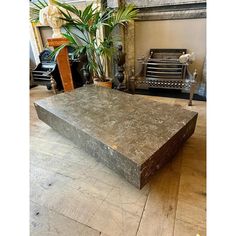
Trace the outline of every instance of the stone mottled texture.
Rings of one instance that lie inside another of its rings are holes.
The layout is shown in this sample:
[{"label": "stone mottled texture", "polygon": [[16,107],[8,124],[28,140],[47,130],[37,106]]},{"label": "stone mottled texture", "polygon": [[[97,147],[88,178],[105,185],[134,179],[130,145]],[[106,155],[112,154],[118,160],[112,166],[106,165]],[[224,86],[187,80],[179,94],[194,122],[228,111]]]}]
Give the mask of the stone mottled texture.
[{"label": "stone mottled texture", "polygon": [[130,75],[131,70],[134,69],[135,59],[135,42],[134,38],[135,34],[135,24],[134,22],[130,22],[127,26],[124,31],[125,32],[124,37],[125,49],[126,57],[125,66],[126,74],[129,75]]},{"label": "stone mottled texture", "polygon": [[138,20],[136,21],[146,21],[151,20],[149,21],[158,20],[166,20],[189,19],[206,18],[206,10],[205,8],[203,9],[198,9],[180,10],[174,10],[158,11],[152,10],[140,12],[138,16]]},{"label": "stone mottled texture", "polygon": [[207,2],[205,1],[207,0],[141,0],[143,1],[137,0],[126,0],[126,3],[130,4],[134,4],[139,8],[149,7],[162,6],[171,5],[186,4],[203,3]]},{"label": "stone mottled texture", "polygon": [[152,175],[167,161],[174,156],[181,144],[189,138],[194,131],[197,118],[197,113],[183,109],[179,106],[172,106],[114,90],[92,86],[87,86],[75,90],[71,92],[57,95],[41,100],[35,102],[35,106],[40,119],[92,155],[97,158],[111,169],[123,176],[131,183],[137,187],[142,188]]}]

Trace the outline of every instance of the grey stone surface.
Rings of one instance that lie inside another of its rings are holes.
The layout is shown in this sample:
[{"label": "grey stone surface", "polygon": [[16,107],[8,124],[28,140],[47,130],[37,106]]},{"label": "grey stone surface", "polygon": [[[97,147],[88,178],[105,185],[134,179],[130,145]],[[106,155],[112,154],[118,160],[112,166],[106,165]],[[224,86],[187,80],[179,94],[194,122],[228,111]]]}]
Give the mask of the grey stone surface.
[{"label": "grey stone surface", "polygon": [[141,12],[138,14],[138,18],[137,21],[144,21],[163,20],[170,20],[185,19],[189,19],[206,18],[206,9],[191,9],[187,10],[175,10],[157,11],[154,10]]},{"label": "grey stone surface", "polygon": [[60,94],[41,100],[35,102],[35,105],[39,119],[40,119],[79,146],[113,170],[126,178],[131,183],[139,188],[143,187],[150,177],[167,161],[173,157],[183,142],[187,140],[194,131],[197,118],[197,113],[183,109],[179,106],[172,106],[118,91],[100,87],[96,87],[92,85],[80,88],[71,92]]},{"label": "grey stone surface", "polygon": [[129,4],[135,4],[135,6],[142,8],[149,7],[162,6],[173,5],[188,4],[205,3],[206,3],[206,0],[141,0],[143,1],[137,0],[126,0],[125,2]]},{"label": "grey stone surface", "polygon": [[152,7],[148,6],[144,6],[139,9],[139,13],[137,18],[136,21],[161,20],[166,20],[185,19],[189,19],[206,18],[206,3],[202,2],[193,2],[190,4],[184,4],[177,5],[173,2],[170,3],[172,4],[168,4],[158,5]]}]

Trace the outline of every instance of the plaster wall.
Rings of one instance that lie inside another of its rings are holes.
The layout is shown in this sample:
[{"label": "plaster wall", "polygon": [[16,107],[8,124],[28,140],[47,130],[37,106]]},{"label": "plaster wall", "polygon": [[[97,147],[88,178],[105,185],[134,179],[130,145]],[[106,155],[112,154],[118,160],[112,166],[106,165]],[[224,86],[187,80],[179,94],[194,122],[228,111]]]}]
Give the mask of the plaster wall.
[{"label": "plaster wall", "polygon": [[[173,20],[151,21],[135,21],[135,35],[134,39],[135,43],[135,59],[143,56],[147,56],[150,48],[184,48],[188,49],[188,52],[195,52],[196,58],[195,62],[189,67],[192,72],[196,68],[198,72],[198,81],[200,82],[202,78],[202,73],[203,65],[206,54],[206,19],[202,18],[203,19],[189,19]],[[137,61],[135,61],[135,72],[139,67]]]}]

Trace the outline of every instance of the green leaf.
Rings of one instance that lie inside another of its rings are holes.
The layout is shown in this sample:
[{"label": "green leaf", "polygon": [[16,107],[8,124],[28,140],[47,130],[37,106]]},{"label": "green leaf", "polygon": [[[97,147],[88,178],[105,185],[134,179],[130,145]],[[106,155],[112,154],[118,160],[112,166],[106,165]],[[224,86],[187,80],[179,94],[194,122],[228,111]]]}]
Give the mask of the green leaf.
[{"label": "green leaf", "polygon": [[31,2],[30,5],[30,21],[33,22],[38,22],[39,20],[39,14],[40,10],[46,7],[47,6],[48,6],[47,2],[44,1],[46,0],[43,0],[43,2],[39,0],[37,3]]},{"label": "green leaf", "polygon": [[39,0],[38,1],[38,3],[44,8],[48,5],[44,3],[43,3]]},{"label": "green leaf", "polygon": [[39,5],[33,2],[30,3],[32,4],[38,8],[40,11],[42,8],[44,8]]},{"label": "green leaf", "polygon": [[[77,40],[75,39],[78,39],[82,41],[87,44],[89,43],[86,39],[75,33],[71,30],[70,31],[68,27],[64,27],[67,32],[68,33],[72,36],[70,37],[74,37],[73,38],[77,43],[77,45],[79,45]],[[82,33],[81,30],[80,32]],[[77,28],[76,26],[75,28]]]},{"label": "green leaf", "polygon": [[81,17],[83,20],[83,21],[87,23],[87,21],[91,18],[92,14],[92,10],[91,12],[93,4],[92,3],[90,4],[86,7],[82,13]]},{"label": "green leaf", "polygon": [[[71,46],[75,49],[73,53],[77,56],[82,53],[86,53],[88,60],[88,67],[91,73],[99,77],[103,78],[105,74],[103,62],[113,56],[115,52],[115,43],[118,41],[117,38],[112,36],[112,32],[116,27],[120,25],[124,26],[136,17],[138,12],[133,5],[129,5],[120,7],[116,9],[111,9],[107,8],[102,10],[97,7],[95,9],[93,4],[87,5],[83,11],[76,8],[76,6],[70,4],[62,3],[58,1],[53,1],[57,4],[62,14],[61,20],[62,18],[65,22],[64,27],[66,31],[64,35],[69,41],[69,43],[63,46],[63,45],[55,49],[53,53],[57,56],[61,49],[67,45]],[[104,39],[100,39],[97,34],[100,29],[104,29],[105,34]],[[36,5],[38,5],[43,6],[40,3]],[[39,10],[39,6],[35,9]]]},{"label": "green leaf", "polygon": [[61,3],[57,1],[53,1],[55,4],[68,11],[75,14],[76,16],[80,17],[81,13],[77,8],[71,5],[65,3]]},{"label": "green leaf", "polygon": [[62,35],[70,41],[72,47],[72,45],[76,45],[75,46],[78,44],[74,41],[73,37],[72,37],[68,34],[62,33]]},{"label": "green leaf", "polygon": [[66,44],[63,44],[53,50],[53,52],[48,56],[51,58],[53,58],[55,55],[55,59],[56,59],[61,50],[67,46],[71,45],[68,43],[64,43]]}]

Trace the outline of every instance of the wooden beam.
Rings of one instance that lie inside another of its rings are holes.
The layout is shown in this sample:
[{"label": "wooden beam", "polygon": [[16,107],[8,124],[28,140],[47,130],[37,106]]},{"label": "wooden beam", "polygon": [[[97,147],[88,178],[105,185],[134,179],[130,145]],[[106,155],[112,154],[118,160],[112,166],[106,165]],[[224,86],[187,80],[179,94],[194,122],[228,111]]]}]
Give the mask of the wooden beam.
[{"label": "wooden beam", "polygon": [[[64,47],[60,52],[57,57],[57,61],[61,78],[64,90],[64,92],[67,92],[73,90],[74,88],[72,76],[70,66],[68,55],[68,51],[67,47]],[[63,44],[68,42],[68,40],[63,38],[53,38],[46,40],[48,41],[48,45],[53,47],[56,48],[62,45]]]}]

